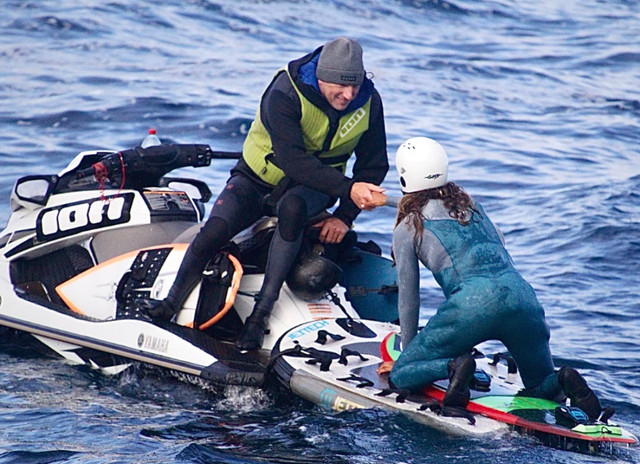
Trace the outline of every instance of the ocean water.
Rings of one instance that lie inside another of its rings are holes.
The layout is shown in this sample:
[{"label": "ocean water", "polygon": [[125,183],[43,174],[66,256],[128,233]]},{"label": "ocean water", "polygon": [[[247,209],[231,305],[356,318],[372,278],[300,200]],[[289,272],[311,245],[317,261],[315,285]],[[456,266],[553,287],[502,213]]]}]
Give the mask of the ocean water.
[{"label": "ocean water", "polygon": [[[136,145],[152,126],[164,141],[207,143],[217,150],[239,150],[261,95],[277,68],[339,35],[357,37],[364,46],[365,64],[384,100],[390,160],[403,139],[422,135],[436,138],[447,148],[451,161],[450,177],[478,199],[502,230],[517,267],[533,286],[546,310],[555,362],[579,368],[606,404],[617,408],[616,419],[640,436],[640,178],[640,3],[626,0],[481,0],[262,0],[111,0],[3,0],[0,14],[0,224],[10,217],[9,197],[14,181],[22,175],[56,173],[79,151],[98,148],[121,149]],[[331,414],[277,392],[232,388],[216,392],[141,366],[118,377],[106,377],[27,350],[23,339],[5,330],[0,331],[0,463],[392,463],[640,463],[638,450],[622,450],[606,456],[587,456],[554,450],[517,434],[480,440],[450,437],[384,411],[361,411]],[[388,208],[362,214],[355,226],[362,236],[376,240],[388,256],[394,211]],[[206,169],[186,170],[219,191],[233,162],[221,161]],[[442,299],[429,274],[423,274],[423,323]],[[399,195],[393,168],[384,184],[390,194]]]}]

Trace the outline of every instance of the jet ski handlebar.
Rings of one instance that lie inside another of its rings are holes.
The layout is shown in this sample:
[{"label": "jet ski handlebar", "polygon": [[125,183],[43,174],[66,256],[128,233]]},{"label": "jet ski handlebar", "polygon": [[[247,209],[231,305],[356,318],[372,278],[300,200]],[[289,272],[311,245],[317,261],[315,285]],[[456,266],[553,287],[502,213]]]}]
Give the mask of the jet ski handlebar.
[{"label": "jet ski handlebar", "polygon": [[139,147],[105,155],[97,162],[85,169],[78,170],[76,174],[77,179],[94,176],[99,183],[107,179],[119,184],[124,188],[132,188],[136,189],[158,185],[160,178],[173,170],[184,167],[202,167],[210,165],[212,158],[222,158],[225,153],[214,152],[209,145],[201,144],[163,144],[144,148]]}]

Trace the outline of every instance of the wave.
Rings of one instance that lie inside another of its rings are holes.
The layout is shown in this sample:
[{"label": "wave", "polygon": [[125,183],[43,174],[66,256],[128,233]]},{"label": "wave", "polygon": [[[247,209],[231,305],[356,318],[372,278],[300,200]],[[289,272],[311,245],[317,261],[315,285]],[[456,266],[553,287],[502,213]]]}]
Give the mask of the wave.
[{"label": "wave", "polygon": [[0,454],[0,463],[5,464],[50,464],[50,463],[66,461],[73,458],[74,456],[83,454],[75,451],[56,450],[52,451],[13,451]]}]

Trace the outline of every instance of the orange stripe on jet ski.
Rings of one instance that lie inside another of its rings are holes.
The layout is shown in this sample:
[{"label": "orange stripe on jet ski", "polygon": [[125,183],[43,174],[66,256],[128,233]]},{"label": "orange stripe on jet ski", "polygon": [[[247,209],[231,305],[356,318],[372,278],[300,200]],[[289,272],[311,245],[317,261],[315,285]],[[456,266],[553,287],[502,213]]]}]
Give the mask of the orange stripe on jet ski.
[{"label": "orange stripe on jet ski", "polygon": [[69,299],[68,299],[64,293],[64,289],[78,280],[85,278],[97,271],[108,266],[126,259],[129,259],[136,256],[142,251],[151,250],[159,248],[173,248],[173,250],[186,250],[190,244],[187,243],[180,243],[176,244],[172,244],[158,245],[150,247],[146,247],[123,254],[110,259],[98,265],[92,267],[55,287],[55,291],[69,308],[74,312],[81,315],[87,315]]},{"label": "orange stripe on jet ski", "polygon": [[243,273],[243,269],[241,264],[237,258],[230,254],[227,255],[234,266],[235,272],[232,280],[232,284],[227,292],[225,304],[221,310],[213,317],[198,327],[200,330],[204,330],[210,327],[219,321],[229,310],[233,306],[240,284]]}]

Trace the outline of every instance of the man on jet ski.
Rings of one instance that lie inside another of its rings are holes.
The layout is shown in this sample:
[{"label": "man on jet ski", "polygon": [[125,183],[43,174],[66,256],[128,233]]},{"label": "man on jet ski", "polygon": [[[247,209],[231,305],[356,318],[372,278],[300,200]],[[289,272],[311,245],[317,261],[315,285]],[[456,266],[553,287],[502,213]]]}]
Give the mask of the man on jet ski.
[{"label": "man on jet ski", "polygon": [[[243,154],[214,205],[209,218],[189,247],[172,287],[164,300],[140,300],[141,309],[154,318],[171,319],[180,308],[199,280],[206,265],[231,238],[265,215],[278,215],[278,225],[270,245],[264,281],[253,310],[236,342],[240,350],[253,350],[261,347],[269,317],[282,285],[301,247],[304,227],[308,220],[333,205],[339,197],[340,203],[331,216],[318,225],[321,229],[319,239],[326,243],[340,243],[361,210],[373,208],[372,193],[385,190],[379,187],[388,170],[385,130],[381,98],[364,69],[361,45],[354,39],[339,37],[279,70],[265,91],[243,147]],[[345,175],[347,162],[353,152],[356,156],[352,179]]]},{"label": "man on jet ski", "polygon": [[[543,310],[532,288],[515,269],[511,258],[504,246],[503,236],[478,203],[456,184],[448,181],[448,156],[438,141],[423,137],[408,139],[399,148],[396,155],[396,164],[403,193],[393,234],[393,253],[398,272],[399,310],[403,349],[389,376],[396,388],[419,390],[435,380],[450,378],[450,384],[443,401],[444,406],[465,407],[470,397],[469,385],[475,373],[475,361],[471,353],[474,346],[488,340],[501,340],[517,363],[527,395],[560,401],[565,395],[592,420],[600,418],[602,410],[599,400],[576,370],[565,366],[556,373],[549,346],[550,333]],[[419,262],[428,267],[443,290],[446,299],[418,334],[419,298]]]}]

